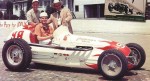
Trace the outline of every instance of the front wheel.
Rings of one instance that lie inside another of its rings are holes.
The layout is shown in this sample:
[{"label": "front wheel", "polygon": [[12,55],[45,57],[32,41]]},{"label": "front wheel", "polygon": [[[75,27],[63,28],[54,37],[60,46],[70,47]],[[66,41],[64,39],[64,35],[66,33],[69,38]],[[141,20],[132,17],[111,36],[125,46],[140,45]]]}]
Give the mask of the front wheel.
[{"label": "front wheel", "polygon": [[100,56],[98,60],[98,68],[101,74],[107,79],[119,79],[123,77],[127,71],[127,62],[126,58],[123,54],[123,53],[115,49],[110,49],[112,50],[107,50],[103,52]]},{"label": "front wheel", "polygon": [[9,70],[14,71],[22,71],[26,69],[30,64],[32,56],[31,53],[31,49],[27,43],[27,42],[22,39],[14,38],[15,39],[11,39],[6,42],[4,46],[2,51],[2,55],[3,61],[5,65]]},{"label": "front wheel", "polygon": [[134,67],[130,69],[137,69],[141,68],[144,64],[146,59],[146,55],[144,49],[139,45],[135,43],[127,43],[129,44],[125,44],[131,49],[131,54],[129,55],[131,58],[130,57],[128,61],[130,61],[128,62],[134,64]]},{"label": "front wheel", "polygon": [[108,8],[108,9],[111,13],[113,10],[113,4],[111,3],[109,3]]}]

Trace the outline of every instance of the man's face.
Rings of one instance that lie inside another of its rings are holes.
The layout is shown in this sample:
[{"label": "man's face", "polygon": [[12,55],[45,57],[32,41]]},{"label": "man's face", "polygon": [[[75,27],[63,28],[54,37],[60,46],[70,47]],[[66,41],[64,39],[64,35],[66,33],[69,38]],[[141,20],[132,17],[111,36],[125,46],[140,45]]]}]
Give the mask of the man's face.
[{"label": "man's face", "polygon": [[60,4],[62,3],[56,3],[53,5],[56,10],[59,11],[60,10],[62,5]]},{"label": "man's face", "polygon": [[32,5],[33,10],[38,10],[39,4],[39,2],[33,2]]},{"label": "man's face", "polygon": [[48,18],[46,17],[48,16],[44,16],[40,18],[40,22],[44,24],[47,23]]}]

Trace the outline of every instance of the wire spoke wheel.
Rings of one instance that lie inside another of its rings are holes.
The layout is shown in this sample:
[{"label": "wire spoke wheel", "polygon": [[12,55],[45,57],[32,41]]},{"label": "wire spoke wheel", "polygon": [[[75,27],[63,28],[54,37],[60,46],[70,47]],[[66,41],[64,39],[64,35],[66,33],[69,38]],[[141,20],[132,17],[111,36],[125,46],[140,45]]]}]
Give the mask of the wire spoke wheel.
[{"label": "wire spoke wheel", "polygon": [[130,59],[130,62],[136,65],[138,65],[140,63],[141,59],[141,54],[137,48],[131,47],[130,48],[132,52],[132,53],[129,55],[133,57]]},{"label": "wire spoke wheel", "polygon": [[137,69],[141,68],[144,64],[146,59],[146,55],[144,49],[139,45],[135,43],[130,43],[126,45],[131,49],[130,58],[128,60],[129,63],[133,64],[133,67],[129,69]]}]

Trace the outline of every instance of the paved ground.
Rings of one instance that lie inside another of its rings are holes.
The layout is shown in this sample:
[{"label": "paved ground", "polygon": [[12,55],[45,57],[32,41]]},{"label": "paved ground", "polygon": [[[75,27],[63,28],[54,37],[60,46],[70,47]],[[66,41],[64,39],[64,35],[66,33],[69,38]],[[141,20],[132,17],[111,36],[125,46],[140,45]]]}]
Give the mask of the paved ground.
[{"label": "paved ground", "polygon": [[[37,67],[32,63],[29,69],[23,72],[12,72],[7,69],[4,65],[2,61],[1,54],[2,47],[3,43],[1,43],[0,50],[0,81],[107,81],[109,80],[104,79],[97,71],[93,70],[86,69],[72,68],[56,66],[48,65],[43,65],[39,67]],[[123,79],[117,81],[150,81],[150,53],[149,55],[150,51],[149,52],[150,47],[148,43],[150,40],[150,35],[134,34],[124,34],[106,33],[93,33],[79,32],[75,32],[75,34],[82,35],[86,35],[91,36],[100,37],[112,40],[116,40],[122,43],[134,42],[138,43],[143,46],[147,54],[147,58],[145,63],[143,67],[139,70],[134,70],[127,72],[127,73]],[[114,81],[112,80],[111,80],[110,81]],[[3,36],[5,36],[4,34]]]}]

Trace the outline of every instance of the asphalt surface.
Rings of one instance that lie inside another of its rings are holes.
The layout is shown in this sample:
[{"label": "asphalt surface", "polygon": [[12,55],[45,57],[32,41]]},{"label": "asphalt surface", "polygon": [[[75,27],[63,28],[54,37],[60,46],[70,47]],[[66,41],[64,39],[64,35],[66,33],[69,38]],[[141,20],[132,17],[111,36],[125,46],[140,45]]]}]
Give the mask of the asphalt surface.
[{"label": "asphalt surface", "polygon": [[[33,63],[32,62],[30,66],[26,71],[22,72],[13,72],[8,70],[3,63],[1,55],[2,48],[4,43],[0,42],[0,81],[150,81],[150,57],[149,59],[150,55],[149,56],[150,50],[149,52],[150,47],[148,42],[150,41],[150,35],[140,34],[126,34],[108,33],[93,33],[79,32],[75,32],[75,34],[79,35],[83,35],[90,36],[99,37],[112,40],[116,40],[124,44],[131,42],[134,42],[140,44],[145,50],[147,57],[146,61],[143,67],[139,70],[132,70],[126,73],[126,74],[123,79],[117,80],[108,80],[102,77],[97,71],[88,69],[74,68],[57,66],[47,65],[42,65],[38,66]],[[2,36],[2,37],[3,38],[5,35]]]}]

